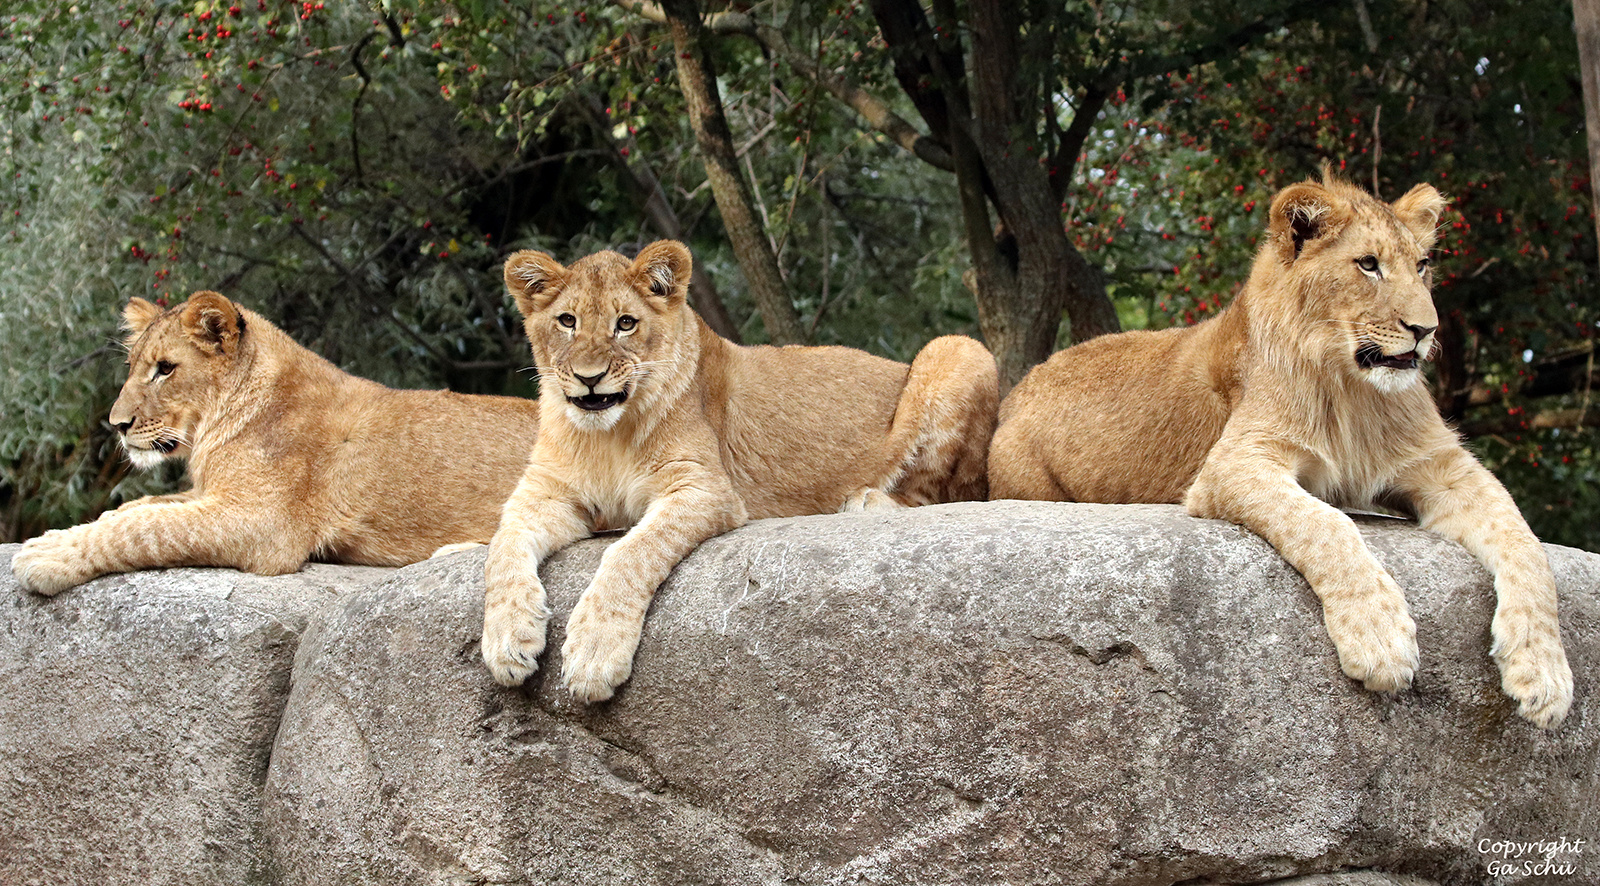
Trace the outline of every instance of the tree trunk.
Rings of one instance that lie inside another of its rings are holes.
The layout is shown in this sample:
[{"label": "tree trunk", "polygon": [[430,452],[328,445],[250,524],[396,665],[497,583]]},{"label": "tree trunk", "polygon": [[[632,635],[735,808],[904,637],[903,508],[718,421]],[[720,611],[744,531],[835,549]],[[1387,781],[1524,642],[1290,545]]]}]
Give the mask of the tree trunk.
[{"label": "tree trunk", "polygon": [[1591,177],[1592,206],[1598,242],[1600,242],[1600,0],[1573,0],[1585,112]]},{"label": "tree trunk", "polygon": [[677,75],[715,202],[764,323],[770,341],[778,345],[805,341],[797,312],[787,294],[777,262],[738,166],[732,137],[720,99],[713,66],[703,40],[703,29],[697,0],[666,0],[662,5],[673,39]]},{"label": "tree trunk", "polygon": [[[581,95],[577,102],[583,116],[597,137],[611,148],[609,159],[623,175],[625,182],[631,185],[649,223],[662,238],[682,241],[686,239],[679,217],[667,199],[664,189],[630,136],[620,142],[612,134],[604,119],[605,115],[600,102],[591,95]],[[742,342],[738,327],[729,314],[702,262],[697,261],[692,265],[689,304],[717,334],[736,343]]]},{"label": "tree trunk", "polygon": [[[741,336],[737,325],[727,310],[704,263],[697,260],[692,264],[689,302],[694,309],[718,335],[736,343],[741,343]],[[665,238],[681,241],[685,238],[680,220],[668,201],[663,188],[648,166],[642,160],[629,164],[628,168],[644,199],[645,212],[653,227]]]},{"label": "tree trunk", "polygon": [[992,278],[987,288],[981,268],[978,275],[980,298],[990,302],[990,315],[997,315],[993,327],[1007,351],[999,360],[1003,388],[1016,384],[1031,366],[1047,358],[1053,350],[1063,307],[1070,318],[1073,341],[1083,341],[1121,328],[1099,276],[1068,241],[1047,165],[1040,160],[1050,153],[1034,133],[1046,96],[1034,95],[1020,69],[1022,20],[1015,0],[973,0],[968,5],[971,22],[971,94],[974,134],[993,188],[1002,234],[1014,242],[1014,249],[1001,249],[1002,256],[1013,254],[1013,273]]},{"label": "tree trunk", "polygon": [[[1054,349],[1063,309],[1069,316],[1075,341],[1120,329],[1099,273],[1084,260],[1065,235],[1061,210],[1036,132],[1043,97],[1030,95],[1019,74],[1021,18],[1010,0],[975,0],[968,4],[970,28],[960,26],[952,3],[934,4],[945,36],[937,38],[915,0],[873,0],[873,11],[895,58],[896,75],[934,133],[944,135],[952,153],[973,271],[970,278],[984,337],[999,366],[1002,392],[1007,391]],[[972,76],[968,81],[951,34],[969,33]],[[998,216],[998,225],[991,220],[990,205]]]},{"label": "tree trunk", "polygon": [[1460,309],[1441,304],[1436,340],[1438,344],[1434,362],[1436,377],[1435,400],[1442,416],[1453,426],[1459,426],[1465,416],[1471,384],[1471,377],[1467,370],[1466,351],[1468,330]]}]

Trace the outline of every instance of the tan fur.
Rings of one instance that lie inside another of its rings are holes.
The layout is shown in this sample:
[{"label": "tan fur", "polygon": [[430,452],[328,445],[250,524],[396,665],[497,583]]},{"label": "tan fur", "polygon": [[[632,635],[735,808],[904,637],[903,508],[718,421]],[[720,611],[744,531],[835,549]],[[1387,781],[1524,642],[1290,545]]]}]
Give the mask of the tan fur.
[{"label": "tan fur", "polygon": [[[634,527],[609,549],[569,620],[563,653],[565,681],[577,699],[606,700],[628,678],[651,596],[675,565],[702,541],[753,519],[983,498],[985,491],[985,456],[998,402],[995,360],[974,340],[951,336],[932,341],[909,366],[843,347],[740,347],[720,338],[685,304],[692,259],[683,244],[663,240],[645,248],[632,263],[614,252],[596,253],[567,268],[540,252],[518,252],[505,263],[505,280],[522,313],[541,378],[542,434],[490,547],[482,652],[496,681],[516,686],[536,670],[550,613],[536,569],[551,552],[598,530]],[[627,394],[623,403],[587,412],[569,398],[615,396]]]},{"label": "tan fur", "polygon": [[201,292],[168,312],[136,297],[123,312],[129,347],[129,377],[109,416],[134,464],[147,468],[169,457],[187,457],[192,489],[181,494],[141,498],[82,526],[47,533],[24,544],[11,563],[24,588],[52,595],[102,574],[168,566],[229,566],[265,575],[294,572],[308,559],[393,567],[419,561],[448,544],[489,541],[538,431],[537,403],[517,398],[463,395],[442,391],[397,391],[349,375],[299,345],[264,319],[213,292]]},{"label": "tan fur", "polygon": [[[1222,314],[1192,328],[1103,336],[1062,352],[1031,372],[1004,402],[989,461],[992,497],[1103,502],[1183,502],[1194,516],[1225,518],[1261,534],[1303,574],[1323,603],[1326,624],[1346,673],[1378,691],[1408,687],[1418,663],[1415,629],[1399,587],[1366,549],[1350,517],[1328,504],[1359,508],[1378,503],[1416,515],[1422,526],[1461,543],[1494,574],[1498,600],[1492,631],[1504,691],[1520,703],[1520,714],[1543,728],[1558,725],[1571,705],[1572,679],[1559,635],[1555,586],[1545,554],[1503,486],[1464,449],[1438,413],[1417,369],[1373,366],[1356,355],[1428,356],[1437,320],[1424,267],[1445,200],[1429,185],[1419,185],[1390,206],[1332,178],[1288,187],[1273,200],[1269,232],[1242,293]],[[1377,273],[1362,269],[1375,258]]]}]

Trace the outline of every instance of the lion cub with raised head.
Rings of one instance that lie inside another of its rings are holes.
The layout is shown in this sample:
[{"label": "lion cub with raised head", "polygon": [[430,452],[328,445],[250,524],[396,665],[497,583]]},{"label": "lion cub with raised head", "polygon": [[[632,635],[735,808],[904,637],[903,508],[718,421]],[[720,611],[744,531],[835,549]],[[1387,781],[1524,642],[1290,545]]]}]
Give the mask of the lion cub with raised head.
[{"label": "lion cub with raised head", "polygon": [[129,374],[109,417],[135,466],[149,468],[168,458],[186,457],[192,488],[180,494],[140,498],[85,525],[46,533],[23,544],[11,567],[25,589],[51,595],[103,574],[169,566],[228,566],[266,575],[294,572],[308,559],[393,567],[423,560],[445,545],[488,542],[538,431],[537,404],[531,400],[430,391],[400,391],[349,375],[299,345],[269,322],[214,292],[200,292],[168,311],[137,297],[125,308]]},{"label": "lion cub with raised head", "polygon": [[1423,527],[1460,543],[1494,574],[1498,604],[1491,628],[1504,691],[1520,703],[1520,714],[1543,728],[1559,725],[1570,707],[1573,682],[1559,634],[1555,584],[1545,553],[1503,486],[1465,450],[1440,417],[1418,367],[1432,352],[1437,319],[1430,292],[1429,253],[1445,200],[1431,185],[1419,185],[1389,206],[1326,174],[1325,181],[1288,186],[1272,202],[1269,231],[1241,293],[1223,313],[1194,327],[1107,335],[1063,351],[1032,371],[1005,400],[990,459],[991,493],[997,498],[1124,502],[1183,502],[1191,515],[1231,520],[1265,537],[1306,579],[1322,601],[1326,625],[1346,674],[1381,692],[1406,688],[1418,666],[1415,627],[1399,587],[1366,549],[1351,518],[1331,505],[1366,507],[1376,503],[1415,515]]},{"label": "lion cub with raised head", "polygon": [[563,652],[565,682],[578,700],[604,701],[629,677],[650,599],[675,565],[702,541],[754,519],[983,498],[986,449],[997,417],[997,370],[991,354],[971,338],[952,336],[931,341],[909,366],[844,347],[741,347],[718,337],[686,304],[692,257],[681,243],[660,240],[630,261],[615,252],[599,252],[565,268],[543,252],[519,251],[504,264],[505,281],[522,314],[541,379],[541,434],[520,484],[507,502],[487,560],[483,657],[495,680],[517,686],[536,670],[550,613],[537,568],[550,553],[595,531],[633,527],[604,553],[596,574],[570,616]]}]

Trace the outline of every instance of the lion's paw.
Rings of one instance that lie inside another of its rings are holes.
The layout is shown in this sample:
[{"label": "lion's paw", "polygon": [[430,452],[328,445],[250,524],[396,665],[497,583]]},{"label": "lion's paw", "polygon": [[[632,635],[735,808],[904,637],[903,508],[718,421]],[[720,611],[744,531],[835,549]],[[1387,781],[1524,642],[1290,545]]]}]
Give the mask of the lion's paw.
[{"label": "lion's paw", "polygon": [[603,701],[612,697],[617,687],[627,680],[631,674],[633,656],[638,646],[642,629],[642,619],[614,612],[602,614],[581,599],[568,623],[566,640],[562,648],[564,681],[576,700],[590,703]]},{"label": "lion's paw", "polygon": [[1392,594],[1376,594],[1366,601],[1325,608],[1326,628],[1335,645],[1343,672],[1348,676],[1361,682],[1372,692],[1397,692],[1409,687],[1420,663],[1415,623],[1408,613],[1403,597],[1396,591]]},{"label": "lion's paw", "polygon": [[525,606],[506,603],[486,607],[481,649],[484,661],[494,680],[504,686],[513,687],[520,685],[538,669],[537,659],[545,648],[548,616],[537,613]]},{"label": "lion's paw", "polygon": [[24,543],[11,562],[12,571],[23,589],[50,597],[83,583],[95,577],[95,573],[85,565],[83,555],[77,550],[69,530],[52,530]]},{"label": "lion's paw", "polygon": [[458,553],[486,547],[483,542],[462,542],[444,545],[436,549],[430,554],[428,559],[433,559],[445,557]]},{"label": "lion's paw", "polygon": [[1573,695],[1573,677],[1555,625],[1536,628],[1525,624],[1520,631],[1512,630],[1501,615],[1497,615],[1492,629],[1495,640],[1492,652],[1501,670],[1503,691],[1519,703],[1518,714],[1541,728],[1553,728],[1561,724],[1570,709]]},{"label": "lion's paw", "polygon": [[848,497],[840,509],[840,513],[852,513],[875,512],[899,510],[904,507],[887,493],[880,489],[872,487],[863,487]]}]

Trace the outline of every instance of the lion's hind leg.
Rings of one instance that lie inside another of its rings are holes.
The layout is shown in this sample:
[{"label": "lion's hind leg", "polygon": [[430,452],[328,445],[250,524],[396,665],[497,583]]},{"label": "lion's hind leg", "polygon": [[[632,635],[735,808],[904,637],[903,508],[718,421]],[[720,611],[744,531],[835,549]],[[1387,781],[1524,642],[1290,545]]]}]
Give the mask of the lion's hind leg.
[{"label": "lion's hind leg", "polygon": [[1034,432],[1030,421],[1019,420],[1013,417],[999,427],[991,442],[988,457],[988,492],[991,500],[1013,499],[1049,501],[1075,501],[1050,469],[1051,448],[1060,445],[1060,440],[1046,438]]},{"label": "lion's hind leg", "polygon": [[[996,428],[999,401],[998,372],[994,358],[982,344],[965,336],[943,336],[928,343],[912,361],[884,450],[891,468],[876,492],[902,505],[911,506],[951,501],[982,500],[987,497],[987,458],[989,442]],[[882,502],[876,496],[862,495],[862,511]]]},{"label": "lion's hind leg", "polygon": [[906,506],[884,490],[874,487],[863,487],[850,495],[840,509],[839,513],[858,513],[897,510]]}]

